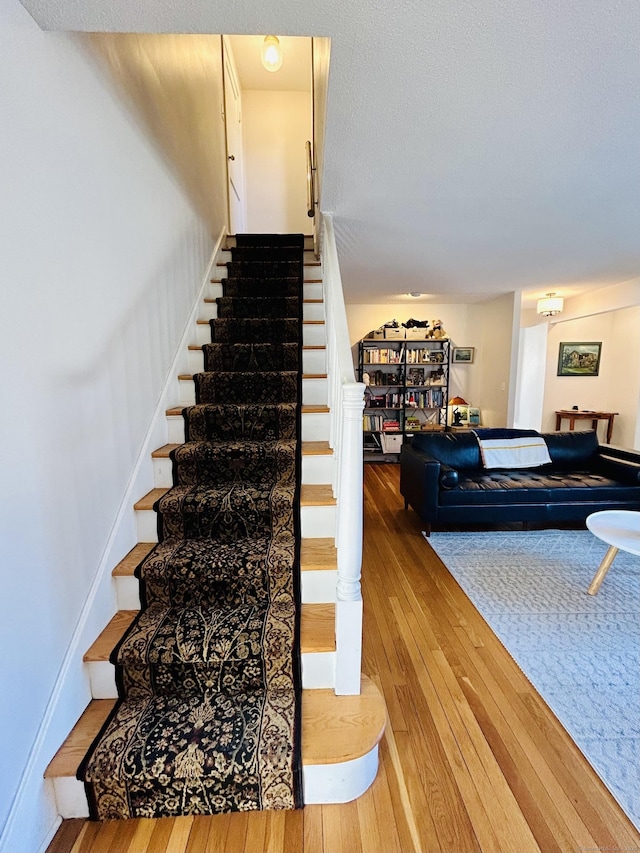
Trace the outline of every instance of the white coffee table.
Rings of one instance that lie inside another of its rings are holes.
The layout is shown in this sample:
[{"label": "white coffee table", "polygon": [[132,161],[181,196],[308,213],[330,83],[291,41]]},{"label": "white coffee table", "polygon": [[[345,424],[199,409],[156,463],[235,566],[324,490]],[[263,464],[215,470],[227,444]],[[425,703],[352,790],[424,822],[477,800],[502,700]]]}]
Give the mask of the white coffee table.
[{"label": "white coffee table", "polygon": [[618,551],[622,550],[633,554],[640,555],[640,511],[609,510],[594,513],[587,517],[586,524],[589,530],[597,537],[610,546],[607,551],[588,589],[590,595],[596,595]]}]

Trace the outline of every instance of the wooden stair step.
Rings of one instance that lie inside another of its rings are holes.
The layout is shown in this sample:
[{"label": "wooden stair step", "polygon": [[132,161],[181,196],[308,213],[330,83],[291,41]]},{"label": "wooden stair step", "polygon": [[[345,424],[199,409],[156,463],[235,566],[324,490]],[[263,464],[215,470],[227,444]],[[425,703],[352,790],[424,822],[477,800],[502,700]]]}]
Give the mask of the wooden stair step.
[{"label": "wooden stair step", "polygon": [[[328,441],[303,441],[301,444],[301,451],[303,456],[332,455],[333,452]],[[152,458],[169,458],[171,452],[182,445],[179,443],[168,443],[156,449],[151,454]]]},{"label": "wooden stair step", "polygon": [[333,570],[337,570],[337,550],[334,538],[310,538],[301,540],[301,554],[300,558],[302,571]]},{"label": "wooden stair step", "polygon": [[[303,484],[301,488],[301,506],[332,506],[337,504],[332,492],[331,486],[323,484],[321,485]],[[134,510],[145,511],[152,510],[154,505],[169,489],[167,488],[154,488],[136,502],[134,505]]]},{"label": "wooden stair step", "polygon": [[[337,570],[337,551],[334,540],[330,538],[310,538],[301,540],[300,567],[301,571]],[[112,570],[112,577],[133,577],[135,569],[150,552],[155,547],[156,543],[148,542],[142,542],[136,544],[131,550]]]},{"label": "wooden stair step", "polygon": [[[332,602],[321,604],[301,604],[300,643],[302,653],[335,652],[335,606]],[[115,614],[83,656],[84,662],[97,662],[108,661],[114,648],[137,616],[138,610],[122,610]]]},{"label": "wooden stair step", "polygon": [[329,407],[325,405],[321,405],[303,404],[301,407],[302,414],[325,413],[329,413]]},{"label": "wooden stair step", "polygon": [[136,568],[155,546],[156,543],[150,542],[142,542],[136,544],[120,562],[116,565],[112,571],[112,576],[117,577],[132,577]]},{"label": "wooden stair step", "polygon": [[[326,345],[303,345],[303,351],[310,350],[326,350]],[[189,351],[202,351],[204,345],[195,344],[191,344],[187,346]]]},{"label": "wooden stair step", "polygon": [[[325,374],[303,374],[302,377],[304,379],[326,379],[328,374],[324,373]],[[193,374],[179,374],[177,378],[181,381],[193,381]]]},{"label": "wooden stair step", "polygon": [[134,505],[134,510],[144,511],[153,510],[154,503],[158,500],[170,489],[166,488],[155,488],[139,499]]},{"label": "wooden stair step", "polygon": [[[362,676],[360,696],[336,696],[331,689],[304,690],[302,697],[302,765],[338,764],[354,760],[368,753],[379,741],[383,735],[387,717],[383,698],[374,683],[368,677]],[[108,699],[91,701],[70,733],[45,770],[44,778],[75,777],[79,765],[113,708],[115,701]]]}]

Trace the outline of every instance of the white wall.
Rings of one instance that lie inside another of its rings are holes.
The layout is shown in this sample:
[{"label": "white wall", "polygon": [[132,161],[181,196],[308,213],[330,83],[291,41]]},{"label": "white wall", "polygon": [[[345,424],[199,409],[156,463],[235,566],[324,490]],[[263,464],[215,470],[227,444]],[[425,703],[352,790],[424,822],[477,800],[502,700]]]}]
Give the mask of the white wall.
[{"label": "white wall", "polygon": [[[619,412],[614,421],[612,444],[637,448],[637,427],[640,387],[640,308],[635,307],[557,323],[550,327],[548,338],[543,430],[555,429],[555,411],[576,405],[581,409]],[[557,377],[559,342],[581,342],[602,341],[602,348],[599,375],[595,377]],[[576,423],[576,429],[591,429],[590,420]],[[604,441],[604,424],[600,423],[598,431],[600,440]],[[569,422],[563,421],[562,428],[567,430]]]},{"label": "white wall", "polygon": [[311,97],[309,92],[283,91],[242,90],[243,114],[243,137],[246,197],[247,232],[311,233],[312,223],[306,213],[306,165],[305,142],[311,139]]},{"label": "white wall", "polygon": [[[44,767],[89,698],[80,658],[65,658],[102,563],[114,522],[212,248],[211,240],[171,174],[71,35],[41,32],[17,0],[4,0],[0,7],[0,208],[2,223],[0,338],[4,410],[2,421],[2,504],[0,536],[3,610],[0,628],[2,695],[0,718],[0,848],[16,853],[37,851],[57,818],[49,790],[42,780]],[[87,636],[106,621],[114,600],[107,595],[89,621]],[[69,687],[51,701],[61,673]]]},{"label": "white wall", "polygon": [[520,330],[520,339],[513,427],[517,428],[541,430],[544,403],[545,381],[547,362],[547,345],[548,323],[539,323],[535,325],[523,326]]}]

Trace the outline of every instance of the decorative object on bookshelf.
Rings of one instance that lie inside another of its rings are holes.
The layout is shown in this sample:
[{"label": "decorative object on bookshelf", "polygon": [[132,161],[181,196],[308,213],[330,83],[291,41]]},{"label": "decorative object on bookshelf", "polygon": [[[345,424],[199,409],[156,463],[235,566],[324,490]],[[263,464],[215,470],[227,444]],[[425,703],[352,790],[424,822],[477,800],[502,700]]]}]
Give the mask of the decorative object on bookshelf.
[{"label": "decorative object on bookshelf", "polygon": [[477,426],[481,425],[481,415],[480,408],[476,407],[469,406],[467,410],[468,412],[468,420],[469,426]]},{"label": "decorative object on bookshelf", "polygon": [[407,385],[412,386],[425,385],[425,372],[424,368],[420,367],[413,367],[408,369],[407,376]]},{"label": "decorative object on bookshelf", "polygon": [[459,426],[463,425],[464,421],[468,420],[468,404],[461,396],[455,396],[448,401],[448,405],[452,410],[452,426]]},{"label": "decorative object on bookshelf", "polygon": [[454,347],[452,351],[452,363],[473,363],[475,355],[475,347]]}]

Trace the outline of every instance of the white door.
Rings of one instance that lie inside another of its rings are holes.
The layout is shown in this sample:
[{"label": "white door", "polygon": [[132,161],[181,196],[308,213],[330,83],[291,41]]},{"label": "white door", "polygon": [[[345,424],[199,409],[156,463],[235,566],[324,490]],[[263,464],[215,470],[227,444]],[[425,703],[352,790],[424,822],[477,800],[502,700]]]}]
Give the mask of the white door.
[{"label": "white door", "polygon": [[225,119],[227,148],[228,194],[229,202],[229,231],[233,234],[245,232],[245,204],[243,166],[242,125],[242,112],[241,93],[230,47],[227,40],[223,38],[224,68]]}]

